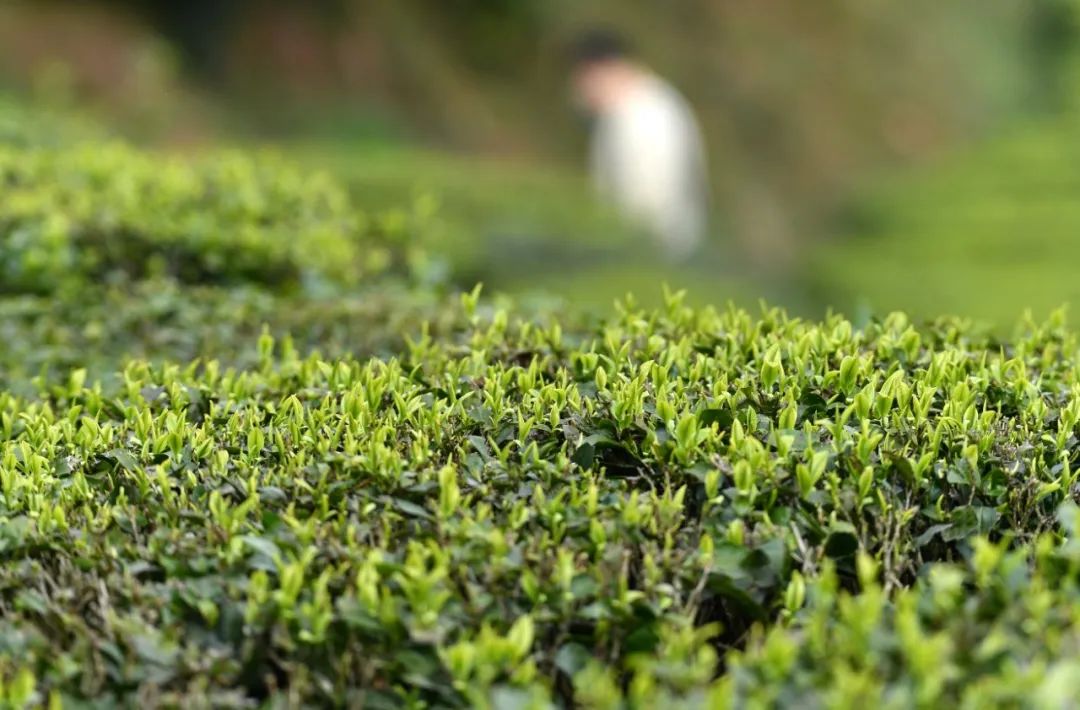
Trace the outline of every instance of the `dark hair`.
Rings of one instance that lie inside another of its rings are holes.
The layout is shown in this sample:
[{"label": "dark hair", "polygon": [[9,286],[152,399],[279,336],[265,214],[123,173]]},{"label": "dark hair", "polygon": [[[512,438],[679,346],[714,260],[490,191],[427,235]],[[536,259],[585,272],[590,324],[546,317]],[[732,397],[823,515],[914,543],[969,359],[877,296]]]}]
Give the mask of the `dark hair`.
[{"label": "dark hair", "polygon": [[569,59],[573,65],[577,66],[625,58],[631,54],[630,46],[620,34],[609,28],[594,28],[581,33],[569,46]]}]

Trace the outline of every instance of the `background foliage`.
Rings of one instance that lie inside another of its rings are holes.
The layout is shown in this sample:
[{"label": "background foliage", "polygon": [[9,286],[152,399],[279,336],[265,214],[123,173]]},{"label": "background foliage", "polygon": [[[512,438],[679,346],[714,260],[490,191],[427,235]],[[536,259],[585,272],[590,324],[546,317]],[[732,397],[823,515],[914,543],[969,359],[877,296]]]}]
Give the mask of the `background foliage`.
[{"label": "background foliage", "polygon": [[[776,0],[764,3],[541,2],[275,2],[194,3],[180,14],[168,3],[130,1],[87,4],[10,2],[0,9],[0,81],[51,97],[95,104],[119,120],[125,131],[153,140],[213,142],[215,135],[275,136],[282,151],[342,176],[360,205],[381,210],[411,203],[418,190],[441,199],[442,225],[423,233],[451,258],[451,275],[467,288],[478,277],[500,290],[562,292],[571,300],[603,305],[639,285],[658,260],[591,204],[570,161],[578,162],[584,133],[569,107],[561,47],[586,22],[615,22],[634,39],[643,58],[673,80],[692,100],[709,135],[716,207],[714,245],[690,270],[664,268],[652,278],[690,285],[700,301],[750,300],[765,294],[799,312],[817,315],[830,306],[851,310],[866,296],[872,305],[934,315],[922,305],[945,297],[960,312],[1009,324],[1022,306],[996,301],[985,285],[999,278],[992,266],[932,252],[939,239],[908,226],[888,227],[892,211],[880,216],[881,226],[843,221],[848,212],[867,213],[864,196],[902,164],[913,170],[891,200],[904,206],[925,180],[942,187],[941,204],[954,203],[953,178],[938,169],[959,151],[978,153],[1018,125],[1040,134],[1073,97],[1076,8],[1071,0],[894,4],[877,2],[800,3]],[[885,231],[875,244],[909,262],[934,261],[926,277],[879,288],[869,254],[851,241]],[[1029,267],[1037,307],[1070,298],[1052,267],[1068,254],[1065,246]],[[1069,194],[1068,176],[1061,169],[1040,178],[1040,165],[1021,161],[1013,178]],[[1023,230],[998,228],[998,238],[972,223],[948,241],[1000,239],[1008,250],[1023,249]],[[1030,188],[970,204],[993,220],[992,199],[1020,212],[1037,197]],[[1068,148],[1072,135],[1053,131],[1031,140]],[[944,274],[969,271],[956,288]]]}]

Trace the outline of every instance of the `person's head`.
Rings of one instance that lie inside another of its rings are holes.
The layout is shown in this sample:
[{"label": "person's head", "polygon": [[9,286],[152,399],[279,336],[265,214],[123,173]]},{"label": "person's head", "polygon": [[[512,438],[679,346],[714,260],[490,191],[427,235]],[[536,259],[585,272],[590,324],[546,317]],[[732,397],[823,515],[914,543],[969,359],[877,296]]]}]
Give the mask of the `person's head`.
[{"label": "person's head", "polygon": [[577,103],[589,113],[598,114],[605,112],[620,99],[636,71],[629,47],[620,35],[609,29],[594,29],[583,33],[571,44],[570,52],[572,89]]}]

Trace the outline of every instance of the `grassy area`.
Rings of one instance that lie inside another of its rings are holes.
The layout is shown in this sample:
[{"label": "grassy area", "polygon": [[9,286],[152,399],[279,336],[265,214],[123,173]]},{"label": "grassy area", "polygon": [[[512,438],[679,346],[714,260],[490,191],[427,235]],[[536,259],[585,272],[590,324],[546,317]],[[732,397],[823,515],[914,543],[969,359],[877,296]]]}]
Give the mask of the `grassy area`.
[{"label": "grassy area", "polygon": [[1041,314],[1059,306],[1080,302],[1080,282],[1075,277],[1080,258],[1080,132],[1072,115],[1032,122],[942,163],[888,180],[859,200],[837,239],[814,252],[810,277],[817,294],[832,294],[840,306],[862,300],[876,310],[904,309],[919,315],[949,312],[998,323],[1012,321],[1028,307]]},{"label": "grassy area", "polygon": [[745,267],[730,239],[720,234],[701,257],[689,266],[668,265],[649,243],[596,204],[583,177],[571,170],[528,163],[458,156],[390,142],[336,141],[286,145],[282,149],[306,164],[324,167],[345,180],[363,206],[377,208],[425,195],[438,197],[437,217],[424,225],[424,242],[447,257],[454,273],[463,284],[481,280],[493,289],[518,294],[544,292],[586,307],[605,307],[626,292],[659,293],[653,286],[662,282],[689,289],[693,302],[750,304],[763,296],[803,314],[819,314],[829,306],[848,313],[886,313],[899,308],[921,318],[949,312],[994,324],[1011,324],[1028,308],[1041,315],[1061,305],[1080,302],[1080,284],[1073,275],[1080,258],[1080,129],[1068,115],[1029,121],[963,152],[900,174],[872,177],[826,241],[808,233],[803,262],[784,278],[758,274]]},{"label": "grassy area", "polygon": [[791,295],[793,287],[771,287],[765,278],[749,274],[724,238],[717,236],[706,251],[690,265],[669,264],[647,238],[628,227],[596,201],[584,176],[570,169],[527,162],[461,156],[389,143],[356,141],[349,144],[334,142],[285,144],[278,148],[300,162],[328,170],[348,184],[358,203],[371,210],[417,203],[422,211],[435,206],[434,216],[426,220],[418,235],[433,253],[444,255],[457,279],[466,284],[481,280],[491,289],[519,295],[545,295],[591,309],[604,309],[630,291],[645,295],[645,305],[658,303],[661,283],[689,289],[692,303],[754,302],[763,295],[797,305],[801,300]]}]

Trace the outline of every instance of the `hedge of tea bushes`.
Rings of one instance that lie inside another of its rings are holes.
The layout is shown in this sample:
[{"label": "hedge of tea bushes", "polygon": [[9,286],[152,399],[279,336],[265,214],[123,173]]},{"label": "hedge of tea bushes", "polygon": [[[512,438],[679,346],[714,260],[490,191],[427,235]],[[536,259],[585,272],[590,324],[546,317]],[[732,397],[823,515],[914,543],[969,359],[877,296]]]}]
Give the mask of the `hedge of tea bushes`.
[{"label": "hedge of tea bushes", "polygon": [[29,395],[0,394],[0,691],[8,701],[182,706],[545,707],[768,706],[795,700],[814,706],[857,707],[866,699],[898,706],[1070,699],[1076,662],[1075,472],[1080,400],[1075,340],[1058,317],[999,342],[949,320],[918,329],[898,314],[859,330],[838,316],[810,324],[768,309],[761,314],[684,308],[676,295],[656,313],[624,304],[616,317],[584,331],[487,308],[472,294],[462,298],[461,328],[414,336],[394,358],[302,357],[290,343],[259,337],[257,362],[237,370],[213,361],[157,366],[132,361],[111,393],[76,372]]},{"label": "hedge of tea bushes", "polygon": [[856,594],[843,591],[834,567],[827,564],[817,581],[793,584],[786,596],[788,621],[752,635],[746,650],[728,655],[726,676],[709,689],[719,704],[746,707],[863,707],[1058,708],[1074,706],[1080,694],[1080,594],[1076,579],[1080,566],[1076,533],[1077,509],[1071,505],[1061,511],[1069,536],[1065,545],[1047,535],[1033,544],[1009,551],[1007,542],[972,538],[967,556],[961,562],[931,564],[913,587],[890,591],[879,582],[878,567],[869,557],[859,557],[860,591]]},{"label": "hedge of tea bushes", "polygon": [[126,359],[182,361],[213,357],[224,365],[249,365],[257,360],[255,343],[264,326],[277,335],[289,334],[302,354],[318,351],[325,356],[387,354],[401,347],[404,333],[418,331],[420,322],[454,317],[438,300],[443,286],[437,262],[417,248],[413,237],[425,226],[430,204],[363,214],[331,178],[294,169],[274,157],[234,153],[172,157],[53,126],[46,111],[0,102],[0,339],[0,387],[26,392],[36,377],[58,377],[80,368],[109,387]]},{"label": "hedge of tea bushes", "polygon": [[198,158],[178,158],[138,150],[119,143],[77,143],[55,147],[5,145],[0,141],[0,183],[5,198],[0,203],[0,289],[9,293],[52,293],[95,285],[163,276],[187,283],[230,285],[255,283],[280,291],[353,287],[370,274],[383,272],[394,258],[391,236],[359,214],[343,189],[326,176],[306,174],[270,157],[254,158],[244,153],[224,153]]},{"label": "hedge of tea bushes", "polygon": [[288,338],[301,355],[317,352],[327,358],[395,355],[406,343],[406,335],[418,333],[426,325],[434,335],[460,326],[461,308],[444,300],[441,290],[421,287],[407,279],[379,278],[372,285],[337,295],[282,295],[265,288],[189,285],[166,279],[146,280],[122,286],[82,289],[69,296],[16,295],[0,298],[0,388],[25,395],[36,392],[38,380],[53,381],[66,378],[70,370],[85,369],[90,380],[99,380],[105,392],[114,393],[120,381],[118,374],[128,360],[137,359],[156,363],[215,359],[224,367],[252,367],[259,362],[257,341],[264,329],[276,338]]}]

